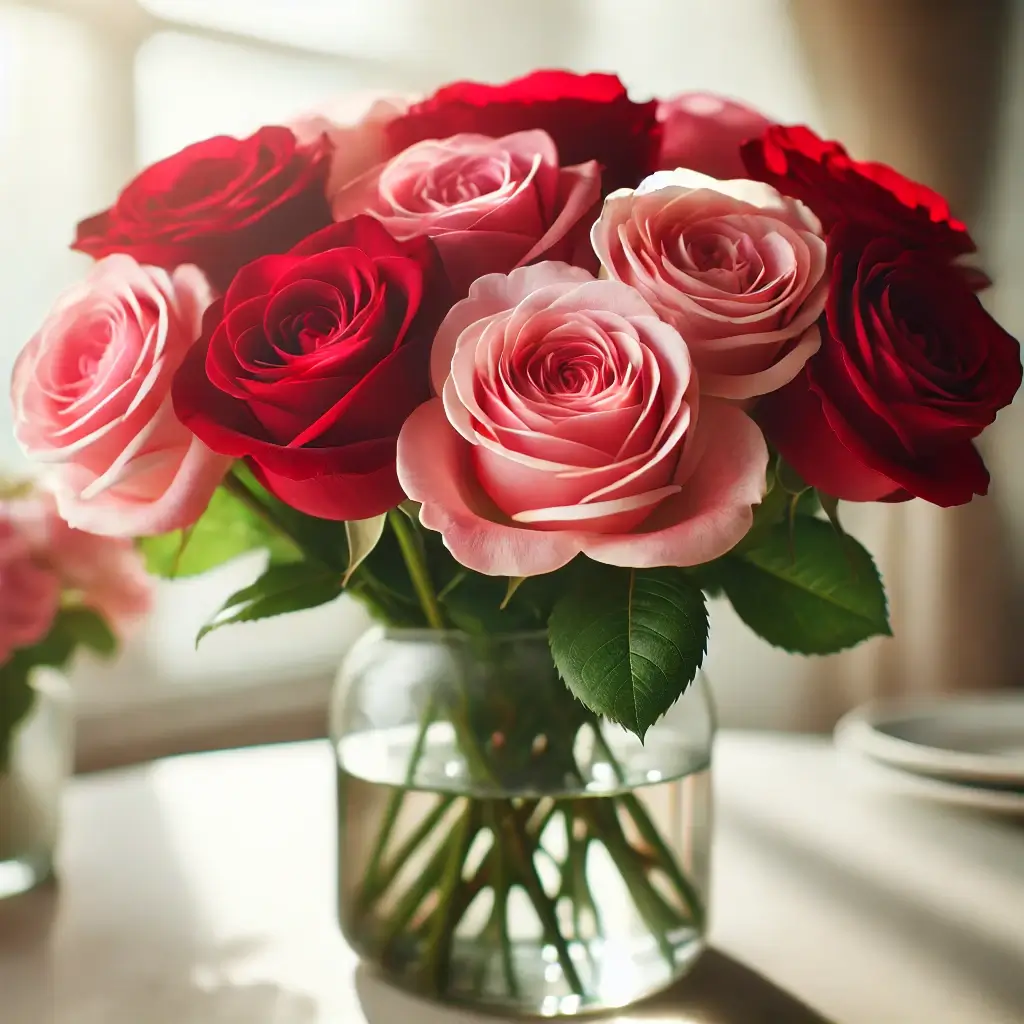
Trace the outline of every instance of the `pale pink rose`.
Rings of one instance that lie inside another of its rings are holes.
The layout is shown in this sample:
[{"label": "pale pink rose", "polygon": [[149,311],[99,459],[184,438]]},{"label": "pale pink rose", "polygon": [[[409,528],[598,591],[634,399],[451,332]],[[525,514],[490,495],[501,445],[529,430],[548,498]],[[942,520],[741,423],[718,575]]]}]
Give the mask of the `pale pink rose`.
[{"label": "pale pink rose", "polygon": [[531,129],[498,138],[469,134],[419,142],[332,195],[332,210],[337,222],[365,212],[379,219],[397,240],[426,235],[434,240],[457,295],[464,295],[475,278],[493,272],[507,272],[543,257],[595,264],[585,233],[596,213],[600,197],[601,168],[595,161],[561,168],[556,145],[546,132]]},{"label": "pale pink rose", "polygon": [[0,502],[0,666],[6,664],[14,650],[39,643],[49,632],[59,607],[60,585],[57,575],[50,569],[34,560],[27,539],[9,513],[9,502]]},{"label": "pale pink rose", "polygon": [[326,187],[327,198],[387,158],[386,129],[390,122],[406,112],[416,96],[385,95],[375,92],[356,92],[339,97],[322,108],[304,115],[287,125],[301,144],[310,144],[323,134],[327,135],[333,144],[331,164]]},{"label": "pale pink rose", "polygon": [[39,331],[20,354],[13,373],[12,392],[15,434],[28,455],[47,465],[61,515],[72,525],[92,533],[129,537],[156,534],[190,525],[200,516],[231,461],[213,453],[176,419],[169,394],[173,375],[199,333],[201,317],[211,295],[203,277],[194,267],[180,267],[171,275],[160,269],[142,266],[126,255],[112,255],[97,262],[84,282],[64,294]]},{"label": "pale pink rose", "polygon": [[593,246],[608,276],[634,286],[662,317],[676,327],[691,350],[703,393],[731,399],[748,399],[776,390],[793,379],[821,343],[816,323],[827,299],[826,248],[819,220],[800,202],[784,197],[769,185],[745,180],[720,181],[682,169],[651,174],[636,190],[620,190],[609,195],[591,234]]},{"label": "pale pink rose", "polygon": [[747,174],[739,151],[743,143],[761,135],[772,123],[759,112],[738,102],[707,93],[685,93],[659,104],[657,117],[663,123],[663,134],[658,166],[663,169],[689,168],[719,179],[743,178]]},{"label": "pale pink rose", "polygon": [[686,344],[675,329],[661,320],[634,289],[561,263],[545,262],[503,275],[490,275],[475,282],[467,298],[456,304],[440,327],[432,351],[431,378],[439,397],[419,407],[403,426],[398,442],[398,475],[408,497],[420,502],[422,525],[441,532],[454,557],[467,568],[490,575],[529,576],[556,570],[581,552],[600,562],[633,567],[698,565],[726,553],[744,536],[752,522],[752,507],[763,497],[768,452],[759,429],[740,407],[712,399],[700,399]]},{"label": "pale pink rose", "polygon": [[61,516],[51,495],[39,493],[2,503],[7,519],[14,526],[35,564],[50,573],[58,580],[60,590],[73,597],[75,601],[98,612],[116,634],[124,635],[136,621],[149,612],[153,600],[152,581],[146,572],[143,558],[129,539],[90,534],[69,526]]}]

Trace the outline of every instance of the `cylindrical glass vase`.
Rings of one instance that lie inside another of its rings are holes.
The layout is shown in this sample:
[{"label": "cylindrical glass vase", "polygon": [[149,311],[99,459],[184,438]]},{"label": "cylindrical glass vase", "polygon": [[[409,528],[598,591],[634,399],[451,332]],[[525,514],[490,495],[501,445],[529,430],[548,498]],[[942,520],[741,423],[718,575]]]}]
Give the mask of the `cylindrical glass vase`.
[{"label": "cylindrical glass vase", "polygon": [[35,672],[30,683],[33,696],[30,709],[0,744],[0,899],[22,894],[47,880],[51,875],[60,826],[62,792],[73,763],[73,712],[69,686],[58,673],[42,669]]},{"label": "cylindrical glass vase", "polygon": [[598,720],[571,696],[559,678],[543,632],[478,638],[456,632],[377,629],[358,642],[343,666],[332,707],[332,735],[338,766],[340,919],[345,936],[357,953],[394,983],[422,995],[499,1012],[564,1016],[623,1007],[668,986],[688,970],[704,948],[711,832],[710,759],[714,720],[707,688],[700,677],[643,741]]}]

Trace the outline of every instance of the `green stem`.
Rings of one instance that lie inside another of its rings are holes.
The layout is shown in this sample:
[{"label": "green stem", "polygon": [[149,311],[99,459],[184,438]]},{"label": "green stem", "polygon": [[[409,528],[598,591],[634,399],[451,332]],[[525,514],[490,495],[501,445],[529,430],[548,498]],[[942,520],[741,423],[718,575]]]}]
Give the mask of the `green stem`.
[{"label": "green stem", "polygon": [[488,819],[494,839],[491,853],[494,861],[494,879],[493,883],[494,901],[493,913],[500,942],[502,968],[507,992],[510,998],[517,999],[519,994],[518,978],[516,977],[508,919],[508,902],[511,888],[509,882],[506,858],[500,839],[500,816],[496,804],[488,804]]},{"label": "green stem", "polygon": [[595,802],[595,806],[587,809],[586,813],[591,820],[592,832],[605,847],[615,863],[622,878],[639,913],[657,942],[664,957],[671,967],[675,962],[675,952],[667,934],[681,923],[651,884],[642,866],[637,865],[634,849],[622,831],[614,806],[604,806],[604,802]]},{"label": "green stem", "polygon": [[291,532],[285,523],[272,508],[262,502],[232,469],[224,478],[221,485],[224,489],[259,517],[273,529],[292,542],[307,560],[319,563],[323,561],[317,554],[304,545],[302,541]]},{"label": "green stem", "polygon": [[[403,788],[393,792],[388,802],[367,871],[360,901],[364,909],[373,902],[375,888],[379,887],[378,877],[385,852],[408,790],[412,786],[426,743],[428,732],[435,713],[435,700],[432,695],[420,724],[419,731],[408,764]],[[388,518],[399,545],[410,576],[428,622],[435,629],[444,630],[444,621],[429,576],[428,570],[416,541],[412,524],[404,513],[396,509],[388,512]]]},{"label": "green stem", "polygon": [[505,834],[512,840],[514,861],[523,884],[539,917],[546,939],[555,948],[560,966],[567,981],[574,993],[580,996],[585,995],[585,988],[572,961],[567,942],[561,932],[553,901],[547,896],[533,860],[529,837],[514,813],[505,816],[501,822]]},{"label": "green stem", "polygon": [[705,924],[705,912],[703,898],[690,880],[681,869],[674,854],[670,851],[640,801],[635,794],[629,793],[621,797],[623,805],[633,821],[642,838],[655,852],[659,866],[666,874],[675,887],[686,906],[687,911],[694,926],[698,931],[703,931]]},{"label": "green stem", "polygon": [[379,938],[380,949],[386,954],[389,948],[409,926],[423,902],[434,888],[440,883],[457,837],[464,821],[472,815],[473,802],[468,800],[453,833],[447,837],[434,853],[413,884],[403,894],[391,916],[384,923]]},{"label": "green stem", "polygon": [[[501,836],[499,807],[503,805],[503,801],[493,801],[489,817],[494,838],[494,845],[487,853],[471,879],[467,880],[455,897],[456,910],[460,919],[464,915],[481,891],[492,884],[492,876],[496,871],[496,861],[503,848],[499,841]],[[525,821],[532,839],[536,842],[555,813],[554,805],[542,815],[535,826],[529,821],[538,804],[532,801],[527,804],[511,809],[509,813],[515,813],[521,820]],[[502,862],[506,874],[508,867],[507,862]]]},{"label": "green stem", "polygon": [[458,823],[449,846],[447,858],[438,895],[438,913],[429,930],[423,966],[424,975],[436,994],[444,992],[446,975],[451,959],[451,940],[459,920],[454,911],[454,897],[456,888],[462,880],[463,867],[473,841],[479,828],[481,809],[479,802],[470,802],[467,812]]},{"label": "green stem", "polygon": [[[642,838],[654,852],[660,866],[677,890],[686,907],[695,928],[702,931],[705,925],[704,901],[697,889],[681,869],[674,853],[670,850],[638,797],[632,792],[627,792],[618,797],[629,814]],[[625,774],[601,730],[599,721],[593,725],[597,745],[613,770],[618,781],[624,785],[626,781]]]},{"label": "green stem", "polygon": [[603,936],[603,923],[587,877],[586,864],[590,840],[589,835],[576,836],[576,824],[578,820],[585,828],[586,820],[574,801],[565,812],[565,819],[567,835],[567,857],[564,870],[567,876],[568,888],[571,892],[572,903],[573,925],[577,941],[586,942],[583,925],[583,911],[589,912],[593,919],[593,924],[597,935]]},{"label": "green stem", "polygon": [[446,623],[431,580],[426,562],[420,549],[414,532],[415,528],[407,516],[395,508],[388,513],[388,520],[395,535],[408,571],[428,624],[431,628],[442,631],[446,628]]},{"label": "green stem", "polygon": [[380,887],[379,878],[384,857],[408,790],[412,787],[434,715],[435,709],[435,699],[431,697],[420,724],[418,732],[409,760],[402,789],[393,790],[389,799],[365,875],[363,887],[360,895],[359,904],[364,910],[369,908],[374,899],[373,890]]},{"label": "green stem", "polygon": [[416,851],[427,839],[455,801],[455,796],[449,795],[439,799],[436,805],[397,851],[386,866],[381,866],[381,857],[375,855],[374,860],[367,871],[363,887],[360,893],[361,908],[365,910],[371,904],[383,896]]}]

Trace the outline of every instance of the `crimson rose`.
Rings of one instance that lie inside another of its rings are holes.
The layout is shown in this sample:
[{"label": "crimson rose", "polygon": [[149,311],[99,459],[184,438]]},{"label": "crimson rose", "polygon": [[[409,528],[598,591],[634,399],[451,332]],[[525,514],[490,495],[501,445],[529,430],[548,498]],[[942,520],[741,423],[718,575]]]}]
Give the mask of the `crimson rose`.
[{"label": "crimson rose", "polygon": [[172,270],[182,264],[196,264],[219,290],[224,290],[239,267],[264,254],[282,252],[332,221],[324,191],[331,147],[324,135],[307,145],[300,145],[289,128],[265,127],[243,140],[219,136],[189,146],[178,153],[148,167],[127,185],[111,208],[79,223],[73,248],[97,258],[113,253],[127,253],[140,262]]},{"label": "crimson rose", "polygon": [[338,520],[367,519],[397,505],[404,497],[396,476],[396,440],[405,418],[429,396],[428,364],[433,334],[448,308],[448,286],[432,243],[424,237],[398,243],[376,219],[361,216],[321,230],[284,255],[268,255],[243,268],[204,319],[203,335],[180,368],[173,386],[174,409],[181,420],[215,452],[247,460],[259,480],[282,501],[311,515]]},{"label": "crimson rose", "polygon": [[854,222],[915,248],[926,248],[950,258],[976,250],[964,224],[953,218],[946,200],[928,188],[904,177],[885,164],[853,160],[838,142],[826,141],[804,126],[773,125],[760,137],[742,145],[742,155],[749,175],[804,203],[819,217],[827,231],[839,223]]},{"label": "crimson rose", "polygon": [[794,382],[760,400],[756,414],[769,439],[806,482],[835,497],[850,500],[902,499],[917,496],[944,507],[962,504],[987,491],[989,475],[972,441],[1012,399],[1022,381],[1019,344],[990,317],[955,266],[905,246],[904,241],[849,225],[838,229],[829,298],[822,326],[822,347]]},{"label": "crimson rose", "polygon": [[657,166],[662,132],[657,116],[658,102],[634,103],[617,76],[605,74],[576,75],[567,71],[536,71],[502,86],[461,81],[444,87],[429,98],[411,106],[386,127],[389,157],[424,139],[444,139],[464,133],[501,137],[532,129],[542,129],[554,140],[562,166],[580,165],[595,159],[603,168],[603,192],[636,185]]}]

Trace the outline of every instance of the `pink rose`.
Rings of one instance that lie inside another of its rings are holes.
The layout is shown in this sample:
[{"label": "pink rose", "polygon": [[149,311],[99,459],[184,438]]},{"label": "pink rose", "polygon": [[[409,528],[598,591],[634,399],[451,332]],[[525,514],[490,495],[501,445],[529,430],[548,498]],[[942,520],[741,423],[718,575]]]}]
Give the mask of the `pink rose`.
[{"label": "pink rose", "polygon": [[98,612],[116,634],[124,635],[134,622],[149,611],[152,603],[152,583],[145,570],[144,561],[131,540],[90,534],[69,526],[60,515],[52,495],[37,493],[27,497],[0,502],[0,563],[4,562],[3,525],[7,525],[24,555],[38,571],[52,578],[58,596],[63,592],[74,596],[75,601]]},{"label": "pink rose", "polygon": [[672,99],[660,102],[657,117],[663,125],[663,136],[658,165],[661,169],[689,168],[720,179],[741,178],[747,176],[739,150],[743,143],[761,135],[772,123],[756,110],[726,98],[704,93],[684,93]]},{"label": "pink rose", "polygon": [[621,190],[610,195],[592,232],[593,246],[608,276],[634,286],[664,319],[674,325],[689,345],[704,393],[732,399],[747,399],[776,390],[793,379],[821,343],[815,324],[827,299],[826,246],[818,220],[802,203],[784,197],[768,185],[744,180],[718,181],[693,171],[677,170],[652,174],[635,191]]},{"label": "pink rose", "polygon": [[52,468],[50,480],[61,514],[70,524],[93,533],[127,537],[156,534],[190,525],[200,516],[231,461],[213,453],[176,419],[169,396],[173,375],[199,333],[202,313],[211,298],[204,277],[193,267],[181,267],[171,275],[160,269],[141,266],[127,255],[113,255],[97,262],[84,282],[64,294],[41,328],[20,354],[13,373],[12,396],[16,436],[28,454]]},{"label": "pink rose", "polygon": [[439,397],[419,407],[405,423],[398,442],[398,476],[408,496],[422,503],[422,525],[441,532],[452,554],[466,567],[489,575],[530,576],[555,570],[582,552],[600,562],[633,567],[698,564],[724,554],[744,536],[764,491],[768,449],[758,428],[739,407],[713,399],[700,401],[686,344],[632,288],[560,263],[545,263],[478,280],[442,323],[432,350],[431,377]]},{"label": "pink rose", "polygon": [[0,667],[7,662],[14,650],[33,645],[41,641],[49,632],[58,610],[60,598],[60,585],[57,575],[47,567],[34,561],[28,541],[15,521],[11,521],[9,502],[0,502]]},{"label": "pink rose", "polygon": [[541,258],[582,259],[596,267],[584,234],[600,200],[601,169],[595,161],[561,168],[556,146],[547,132],[532,129],[497,138],[468,134],[420,142],[333,194],[332,207],[336,222],[365,212],[377,217],[397,240],[425,234],[434,240],[457,295],[464,295],[473,281],[484,274],[508,271]]},{"label": "pink rose", "polygon": [[396,96],[366,92],[343,95],[320,110],[306,114],[288,125],[301,145],[311,145],[322,135],[326,134],[332,144],[331,162],[325,193],[329,197],[388,157],[387,127],[394,119],[407,111],[414,97]]},{"label": "pink rose", "polygon": [[143,558],[130,539],[96,535],[73,528],[62,517],[51,494],[36,494],[31,497],[8,502],[8,515],[26,542],[35,562],[56,575],[63,591],[73,593],[77,601],[99,613],[115,633],[124,635],[133,623],[149,611],[152,603],[152,582],[146,572]]}]

